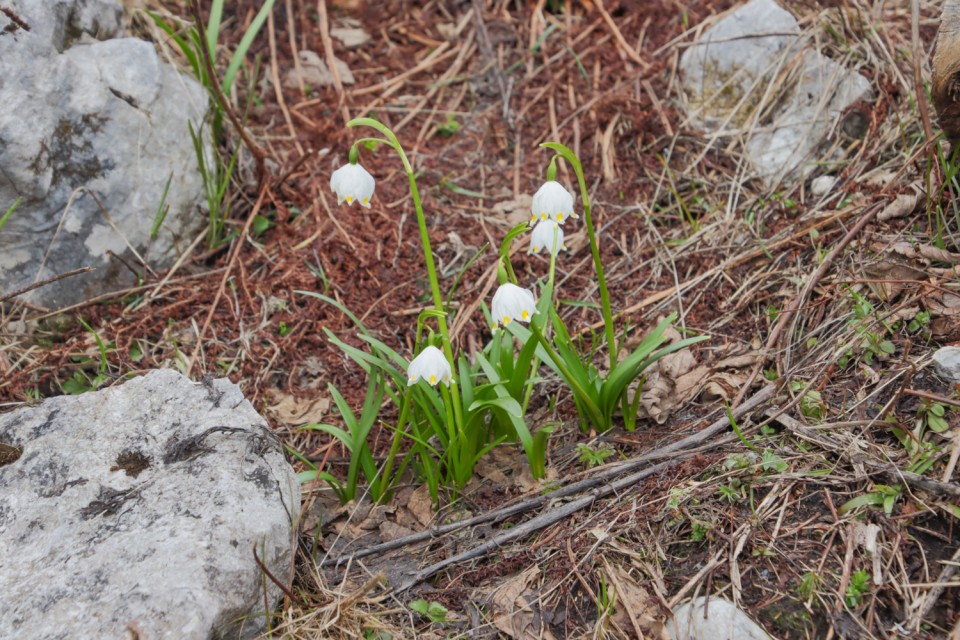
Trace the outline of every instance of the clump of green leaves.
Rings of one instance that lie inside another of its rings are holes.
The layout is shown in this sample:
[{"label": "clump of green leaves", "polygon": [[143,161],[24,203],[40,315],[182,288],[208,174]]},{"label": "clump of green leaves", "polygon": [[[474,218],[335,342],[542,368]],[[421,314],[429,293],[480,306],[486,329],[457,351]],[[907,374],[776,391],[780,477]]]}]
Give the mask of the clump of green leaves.
[{"label": "clump of green leaves", "polygon": [[852,346],[846,350],[838,360],[838,366],[844,368],[853,362],[858,355],[866,366],[873,366],[876,361],[882,361],[887,359],[897,350],[888,336],[893,327],[876,317],[876,312],[874,307],[866,298],[851,288],[847,290],[853,301],[852,307],[853,315],[849,321],[849,325],[855,330],[856,338]]},{"label": "clump of green leaves", "polygon": [[842,515],[864,506],[881,507],[887,516],[891,516],[896,503],[903,494],[903,489],[900,484],[890,485],[876,484],[871,492],[853,498],[839,507],[838,513]]},{"label": "clump of green leaves", "polygon": [[861,604],[862,597],[869,592],[869,588],[870,574],[865,570],[859,569],[851,575],[849,583],[846,590],[844,600],[848,608],[855,608]]},{"label": "clump of green leaves", "polygon": [[461,125],[453,114],[448,114],[445,122],[437,125],[437,132],[443,137],[447,138],[451,137],[460,131]]},{"label": "clump of green leaves", "polygon": [[796,588],[798,595],[804,600],[808,602],[812,599],[822,582],[822,578],[816,573],[812,571],[808,571],[801,576],[800,582]]},{"label": "clump of green leaves", "polygon": [[720,485],[717,490],[719,497],[731,504],[737,504],[745,500],[744,485],[739,478],[733,477],[724,485]]},{"label": "clump of green leaves", "polygon": [[712,528],[711,524],[703,522],[699,520],[693,520],[691,524],[691,541],[696,542],[701,542],[705,540],[709,532]]},{"label": "clump of green leaves", "polygon": [[367,443],[367,437],[375,423],[385,392],[382,373],[376,372],[369,377],[367,392],[362,409],[359,416],[355,415],[344,398],[333,384],[329,384],[329,390],[346,428],[326,423],[312,424],[300,428],[299,431],[318,431],[327,433],[341,442],[351,455],[346,481],[342,482],[329,473],[318,469],[315,464],[295,451],[290,452],[299,459],[309,468],[297,475],[302,484],[309,483],[318,478],[327,482],[334,490],[343,503],[356,499],[361,471],[369,487],[372,500],[378,501],[385,496],[390,486],[379,476],[379,468]]},{"label": "clump of green leaves", "polygon": [[815,422],[819,422],[826,418],[827,414],[827,408],[823,400],[820,392],[813,389],[805,390],[807,386],[803,381],[791,381],[791,390],[795,393],[803,393],[799,403],[799,407],[802,415]]},{"label": "clump of green leaves", "polygon": [[446,607],[437,602],[420,599],[408,603],[409,608],[413,611],[427,618],[431,623],[436,624],[446,622],[449,611]]},{"label": "clump of green leaves", "polygon": [[946,408],[944,404],[925,398],[921,398],[917,411],[917,416],[924,428],[928,428],[937,434],[942,433],[948,429],[949,425],[946,419]]},{"label": "clump of green leaves", "polygon": [[[195,76],[208,93],[212,107],[210,136],[215,144],[212,156],[207,150],[202,125],[196,128],[190,122],[190,133],[205,189],[208,213],[207,246],[211,249],[221,245],[225,240],[226,222],[229,216],[230,200],[227,189],[236,166],[240,145],[228,156],[217,150],[216,145],[224,140],[223,121],[228,108],[221,100],[221,96],[231,96],[231,89],[255,39],[265,23],[276,0],[265,0],[230,57],[226,70],[220,79],[211,77],[210,70],[215,70],[219,45],[219,36],[226,0],[211,0],[208,21],[201,30],[196,23],[185,30],[165,20],[154,12],[149,14],[158,27],[176,43]],[[254,85],[251,78],[250,88]]]},{"label": "clump of green leaves", "polygon": [[[116,348],[114,343],[106,344],[99,335],[86,321],[78,317],[78,321],[93,337],[98,347],[99,357],[96,373],[91,377],[81,369],[76,370],[71,377],[61,384],[64,394],[77,395],[98,389],[110,378],[108,371],[108,360],[107,355],[108,351]],[[74,361],[80,364],[91,363],[91,359],[84,356],[74,357]]]},{"label": "clump of green leaves", "polygon": [[603,465],[607,459],[615,455],[615,449],[608,443],[602,443],[595,447],[585,443],[579,443],[576,448],[579,455],[579,461],[589,469],[594,467]]}]

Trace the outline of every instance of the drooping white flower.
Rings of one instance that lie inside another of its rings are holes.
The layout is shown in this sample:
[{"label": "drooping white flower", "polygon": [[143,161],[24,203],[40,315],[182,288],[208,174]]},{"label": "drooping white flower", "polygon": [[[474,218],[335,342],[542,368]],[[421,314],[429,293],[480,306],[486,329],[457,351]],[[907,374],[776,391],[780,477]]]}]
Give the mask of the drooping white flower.
[{"label": "drooping white flower", "polygon": [[358,164],[346,164],[332,173],[330,183],[331,190],[337,195],[339,205],[345,200],[350,206],[355,200],[363,206],[369,208],[371,199],[374,193],[375,183],[373,176]]},{"label": "drooping white flower", "polygon": [[567,249],[564,243],[564,233],[559,224],[552,220],[542,220],[535,227],[531,235],[529,253],[539,253],[542,249],[546,249],[555,256],[559,251]]},{"label": "drooping white flower", "polygon": [[449,386],[452,377],[451,368],[449,363],[441,350],[433,346],[427,346],[421,352],[409,365],[407,370],[408,376],[408,386],[414,385],[422,378],[430,384],[435,386],[439,381]]},{"label": "drooping white flower", "polygon": [[494,331],[500,326],[504,326],[515,320],[522,322],[528,322],[536,312],[536,302],[533,294],[529,291],[511,283],[505,283],[498,288],[492,300],[491,311],[493,317]]},{"label": "drooping white flower", "polygon": [[550,180],[544,183],[533,196],[531,207],[531,223],[541,220],[549,219],[561,224],[569,217],[576,218],[580,217],[574,212],[574,205],[573,196],[558,182]]}]

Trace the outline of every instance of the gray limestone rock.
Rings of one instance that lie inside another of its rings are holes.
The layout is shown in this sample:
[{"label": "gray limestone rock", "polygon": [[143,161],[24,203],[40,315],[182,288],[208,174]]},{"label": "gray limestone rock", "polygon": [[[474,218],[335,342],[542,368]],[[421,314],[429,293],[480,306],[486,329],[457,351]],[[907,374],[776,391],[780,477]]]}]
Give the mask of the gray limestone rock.
[{"label": "gray limestone rock", "polygon": [[[253,557],[253,548],[275,576],[285,576],[290,565],[292,525],[299,513],[299,486],[277,440],[237,387],[225,379],[196,384],[172,370],[160,370],[99,392],[48,399],[40,405],[0,416],[0,443],[23,449],[20,456],[0,458],[0,636],[45,640],[59,638],[125,638],[129,629],[141,638],[179,640],[255,636],[263,627],[263,577]],[[271,585],[268,597],[274,603],[279,592]]]},{"label": "gray limestone rock", "polygon": [[747,131],[746,154],[758,174],[770,185],[786,178],[804,178],[826,159],[820,156],[826,139],[833,134],[845,109],[871,93],[870,82],[858,73],[851,71],[815,50],[801,33],[796,19],[773,0],[751,0],[708,29],[699,41],[685,51],[679,60],[690,124],[711,134],[732,135]]},{"label": "gray limestone rock", "polygon": [[730,602],[722,598],[710,598],[709,603],[704,596],[692,602],[688,602],[677,608],[672,619],[667,621],[666,630],[672,640],[771,640],[771,636],[745,613]]},{"label": "gray limestone rock", "polygon": [[[27,302],[58,308],[97,294],[135,284],[133,275],[111,252],[143,272],[140,257],[153,267],[169,263],[193,238],[204,223],[204,189],[187,123],[198,129],[207,108],[207,96],[199,84],[161,61],[151,43],[132,38],[120,38],[121,7],[115,0],[13,0],[3,3],[18,20],[0,12],[0,165],[0,215],[19,198],[23,199],[0,232],[0,294],[79,267],[92,266],[96,271],[46,286],[24,297]],[[151,237],[151,229],[169,179],[168,211],[156,239]]]},{"label": "gray limestone rock", "polygon": [[933,360],[936,372],[942,379],[952,382],[956,384],[960,384],[960,348],[951,346],[938,349],[933,355]]}]

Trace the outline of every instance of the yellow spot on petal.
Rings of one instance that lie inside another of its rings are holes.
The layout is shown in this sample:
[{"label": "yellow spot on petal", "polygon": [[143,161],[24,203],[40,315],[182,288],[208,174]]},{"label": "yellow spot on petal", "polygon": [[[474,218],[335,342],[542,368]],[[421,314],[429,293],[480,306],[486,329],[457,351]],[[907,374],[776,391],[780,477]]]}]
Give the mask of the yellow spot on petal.
[{"label": "yellow spot on petal", "polygon": [[511,318],[508,316],[504,316],[502,323],[504,325],[508,324],[511,322]]},{"label": "yellow spot on petal", "polygon": [[431,375],[429,379],[429,383],[432,385],[436,384],[437,380],[436,376],[435,375]]},{"label": "yellow spot on petal", "polygon": [[353,196],[347,196],[345,199],[348,204],[352,204],[353,198],[354,200]]},{"label": "yellow spot on petal", "polygon": [[523,320],[527,320],[529,317],[529,313],[527,310],[523,310],[521,316]]}]

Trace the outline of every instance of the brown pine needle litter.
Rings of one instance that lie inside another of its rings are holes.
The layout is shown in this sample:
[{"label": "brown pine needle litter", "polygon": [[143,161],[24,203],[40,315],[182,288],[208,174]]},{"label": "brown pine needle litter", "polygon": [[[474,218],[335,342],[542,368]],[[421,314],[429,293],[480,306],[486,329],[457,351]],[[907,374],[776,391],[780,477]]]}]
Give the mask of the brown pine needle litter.
[{"label": "brown pine needle litter", "polygon": [[[930,355],[940,346],[960,341],[960,222],[956,168],[924,93],[942,2],[785,2],[811,44],[869,79],[874,96],[853,106],[863,130],[831,132],[827,164],[812,173],[837,178],[826,194],[813,195],[810,179],[765,186],[743,155],[744,140],[767,125],[765,109],[715,135],[693,130],[683,111],[678,56],[737,2],[582,2],[287,0],[278,6],[239,75],[262,74],[232,87],[232,114],[256,151],[243,147],[231,192],[230,241],[207,251],[198,236],[172,266],[123,291],[57,312],[0,295],[0,404],[6,411],[61,392],[66,379],[95,375],[99,357],[96,339],[76,320],[81,317],[108,346],[106,386],[157,366],[237,381],[288,447],[337,477],[345,477],[350,453],[327,435],[297,426],[339,420],[327,390],[330,382],[358,409],[366,387],[365,374],[328,341],[323,329],[360,348],[354,324],[335,307],[296,291],[322,292],[358,314],[371,334],[410,357],[412,324],[427,295],[411,200],[402,174],[388,153],[362,148],[365,167],[379,177],[372,209],[335,207],[328,193],[331,171],[343,164],[354,135],[343,122],[370,114],[396,129],[416,168],[443,284],[449,286],[477,250],[529,216],[529,200],[549,159],[537,144],[556,139],[580,154],[587,177],[618,329],[630,346],[670,311],[679,312],[678,330],[709,334],[712,339],[660,363],[645,380],[641,428],[581,434],[572,399],[547,370],[531,401],[530,424],[555,424],[547,452],[548,480],[535,483],[513,445],[492,451],[461,495],[434,508],[413,475],[381,506],[364,498],[341,507],[325,483],[305,484],[294,563],[282,576],[283,602],[267,604],[271,638],[658,638],[675,607],[694,597],[725,597],[778,638],[958,638],[960,412],[957,388],[935,376]],[[557,278],[563,319],[588,347],[602,328],[587,241],[572,227]],[[477,296],[488,302],[495,272],[491,250],[468,268],[454,300],[456,349],[475,354],[490,337]],[[219,37],[227,49],[235,48],[259,3],[238,0]],[[302,80],[307,50],[333,70],[331,87],[284,82],[289,70]],[[138,8],[131,23],[173,63],[184,66],[174,47]],[[368,439],[376,461],[387,455],[396,416],[385,410]],[[517,244],[513,260],[520,278],[532,283],[546,263]],[[148,1],[149,10],[190,20],[190,5]],[[340,29],[362,29],[370,40],[347,47]],[[231,129],[227,151],[245,142]],[[339,73],[337,59],[350,69],[354,85]]]}]

